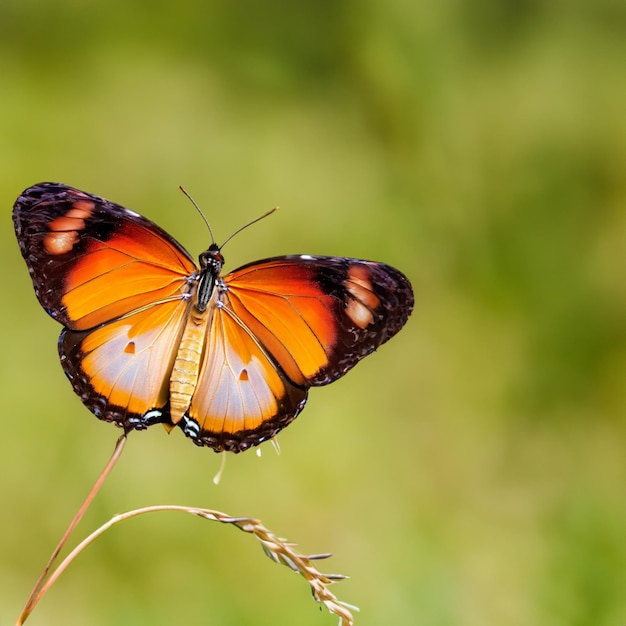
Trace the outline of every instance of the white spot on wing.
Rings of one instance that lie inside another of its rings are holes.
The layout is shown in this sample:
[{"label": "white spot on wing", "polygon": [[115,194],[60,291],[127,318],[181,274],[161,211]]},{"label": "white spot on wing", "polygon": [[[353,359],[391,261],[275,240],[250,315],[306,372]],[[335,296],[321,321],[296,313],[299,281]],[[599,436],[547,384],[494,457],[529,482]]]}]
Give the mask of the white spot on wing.
[{"label": "white spot on wing", "polygon": [[374,317],[373,312],[378,308],[380,301],[374,292],[369,270],[365,266],[355,264],[349,269],[347,278],[344,282],[346,289],[352,297],[346,307],[346,313],[356,326],[363,329],[374,322]]},{"label": "white spot on wing", "polygon": [[360,328],[365,328],[374,321],[373,315],[367,307],[357,300],[351,300],[346,308],[346,312],[349,317],[354,323],[354,324]]}]

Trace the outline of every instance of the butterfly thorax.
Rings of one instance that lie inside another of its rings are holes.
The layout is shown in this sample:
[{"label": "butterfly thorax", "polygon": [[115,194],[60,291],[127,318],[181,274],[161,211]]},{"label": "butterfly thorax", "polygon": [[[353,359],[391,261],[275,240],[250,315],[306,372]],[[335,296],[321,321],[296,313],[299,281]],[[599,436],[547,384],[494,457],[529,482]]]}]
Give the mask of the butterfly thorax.
[{"label": "butterfly thorax", "polygon": [[199,261],[201,269],[197,291],[195,306],[199,312],[204,312],[212,295],[216,280],[219,276],[224,263],[224,259],[217,244],[212,243],[208,250],[200,254]]}]

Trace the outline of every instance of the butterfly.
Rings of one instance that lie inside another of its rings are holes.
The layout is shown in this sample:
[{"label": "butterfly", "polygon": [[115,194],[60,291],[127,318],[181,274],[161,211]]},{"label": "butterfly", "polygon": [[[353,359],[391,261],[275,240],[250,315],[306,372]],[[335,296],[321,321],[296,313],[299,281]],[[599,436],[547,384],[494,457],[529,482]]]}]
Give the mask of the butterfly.
[{"label": "butterfly", "polygon": [[199,257],[198,264],[173,237],[145,217],[102,198],[59,183],[40,183],[25,190],[14,204],[13,217],[17,239],[32,280],[36,296],[46,312],[64,327],[57,342],[62,368],[84,405],[98,418],[122,427],[127,432],[160,423],[169,431],[177,425],[197,445],[238,453],[269,439],[295,419],[305,405],[309,388],[333,382],[403,328],[415,302],[410,282],[401,272],[386,264],[349,258],[302,255],[280,256],[252,262],[222,276],[222,249],[213,242]]}]

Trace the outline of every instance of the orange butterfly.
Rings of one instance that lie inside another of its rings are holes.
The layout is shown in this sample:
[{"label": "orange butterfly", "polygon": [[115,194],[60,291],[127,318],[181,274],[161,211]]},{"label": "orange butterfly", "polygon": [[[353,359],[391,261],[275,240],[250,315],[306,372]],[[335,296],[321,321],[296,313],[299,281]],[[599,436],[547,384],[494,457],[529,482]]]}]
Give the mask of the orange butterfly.
[{"label": "orange butterfly", "polygon": [[241,452],[273,437],[296,417],[305,405],[309,387],[332,383],[401,329],[413,309],[413,293],[408,279],[396,269],[385,264],[348,258],[289,255],[253,262],[222,276],[223,256],[215,242],[199,256],[199,268],[186,250],[160,227],[136,213],[104,199],[61,184],[41,183],[26,189],[14,204],[13,217],[17,238],[40,303],[49,314],[64,326],[58,344],[62,367],[82,402],[100,419],[112,422],[128,431],[162,423],[168,431],[176,425],[198,445],[206,445],[217,451]]}]

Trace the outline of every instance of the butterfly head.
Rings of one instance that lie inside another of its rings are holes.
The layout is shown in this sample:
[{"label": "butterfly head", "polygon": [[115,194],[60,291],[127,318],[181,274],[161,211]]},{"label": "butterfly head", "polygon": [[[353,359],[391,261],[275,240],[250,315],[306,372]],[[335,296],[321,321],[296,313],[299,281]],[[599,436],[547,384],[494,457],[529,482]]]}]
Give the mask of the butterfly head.
[{"label": "butterfly head", "polygon": [[221,253],[220,248],[216,243],[212,243],[208,249],[200,254],[199,259],[200,268],[204,272],[208,271],[216,276],[219,274],[224,264],[224,258]]}]

